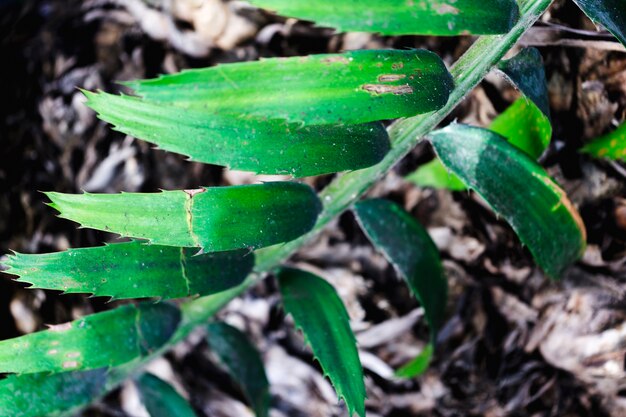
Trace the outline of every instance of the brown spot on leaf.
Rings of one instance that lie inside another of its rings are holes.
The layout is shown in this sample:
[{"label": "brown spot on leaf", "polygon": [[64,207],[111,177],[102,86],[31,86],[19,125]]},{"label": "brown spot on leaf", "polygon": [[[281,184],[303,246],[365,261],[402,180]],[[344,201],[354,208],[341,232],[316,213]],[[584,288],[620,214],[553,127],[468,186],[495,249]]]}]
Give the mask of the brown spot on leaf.
[{"label": "brown spot on leaf", "polygon": [[398,63],[393,63],[391,67],[394,70],[400,69],[404,68],[404,64],[401,62],[396,62]]},{"label": "brown spot on leaf", "polygon": [[408,84],[396,86],[391,85],[375,84],[366,84],[362,86],[362,89],[371,93],[380,94],[386,94],[390,93],[396,95],[412,94],[414,91],[412,87]]},{"label": "brown spot on leaf", "polygon": [[333,56],[322,59],[321,62],[327,64],[338,63],[349,64],[350,61],[345,57],[343,56]]},{"label": "brown spot on leaf", "polygon": [[63,363],[63,368],[66,369],[73,369],[78,367],[78,362],[76,361],[67,361]]},{"label": "brown spot on leaf", "polygon": [[406,76],[405,74],[383,74],[378,77],[378,81],[381,82],[391,82],[398,81],[407,77]]}]

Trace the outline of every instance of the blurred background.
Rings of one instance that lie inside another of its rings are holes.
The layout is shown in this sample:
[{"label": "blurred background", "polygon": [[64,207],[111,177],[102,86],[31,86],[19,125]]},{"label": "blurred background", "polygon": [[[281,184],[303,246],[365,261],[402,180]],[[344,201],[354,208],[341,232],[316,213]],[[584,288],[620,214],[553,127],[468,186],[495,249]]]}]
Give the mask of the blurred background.
[{"label": "blurred background", "polygon": [[[521,40],[524,46],[537,46],[545,59],[555,139],[541,161],[580,210],[588,232],[589,247],[582,260],[571,268],[561,282],[550,282],[538,270],[509,227],[471,194],[415,187],[402,178],[434,156],[426,145],[420,145],[369,193],[399,202],[427,227],[441,252],[450,282],[449,318],[440,336],[435,361],[423,377],[408,382],[392,379],[393,369],[413,358],[429,339],[422,311],[384,259],[370,246],[349,214],[344,214],[293,260],[317,269],[336,286],[347,305],[359,343],[366,375],[368,416],[626,416],[626,263],[626,167],[619,163],[591,159],[577,152],[586,141],[612,130],[626,118],[626,50],[608,35],[594,26],[571,1],[557,0],[542,20]],[[210,0],[1,0],[0,11],[0,257],[10,251],[40,253],[101,244],[116,238],[57,218],[40,191],[81,192],[154,191],[255,182],[257,177],[185,161],[183,157],[151,149],[150,145],[114,131],[85,106],[80,89],[122,92],[116,81],[146,78],[191,68],[270,57],[379,48],[426,48],[435,51],[450,65],[470,46],[474,38],[387,37],[358,33],[343,34],[259,10],[242,1]],[[347,416],[346,411],[281,309],[274,282],[271,277],[222,311],[219,316],[248,333],[262,353],[272,388],[272,417]],[[211,356],[200,334],[196,334],[150,367],[188,397],[199,416],[252,416],[242,393]],[[27,289],[4,274],[0,275],[0,340],[11,338],[119,305],[106,299]],[[491,74],[447,119],[485,126],[520,95],[499,76]],[[147,416],[130,382],[83,412],[84,416]],[[305,179],[318,190],[329,182],[330,176]]]}]

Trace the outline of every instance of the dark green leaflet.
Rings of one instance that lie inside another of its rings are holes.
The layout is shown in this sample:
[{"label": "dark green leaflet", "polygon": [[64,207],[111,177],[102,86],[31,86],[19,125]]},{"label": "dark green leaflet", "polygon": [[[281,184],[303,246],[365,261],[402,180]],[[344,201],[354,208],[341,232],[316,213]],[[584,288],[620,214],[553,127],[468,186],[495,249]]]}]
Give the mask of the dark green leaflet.
[{"label": "dark green leaflet", "polygon": [[284,119],[312,124],[355,124],[415,115],[440,109],[446,102],[453,85],[451,76],[438,56],[426,50],[364,50],[343,53],[302,57],[265,59],[260,61],[221,65],[207,69],[191,70],[150,80],[133,81],[126,84],[147,100],[199,110],[208,115],[251,115],[274,119]]},{"label": "dark green leaflet", "polygon": [[207,325],[207,338],[210,348],[219,358],[230,374],[241,387],[247,398],[251,403],[257,417],[267,417],[270,397],[269,390],[269,385],[260,354],[244,334],[237,329],[224,323],[215,322]]},{"label": "dark green leaflet", "polygon": [[457,124],[453,124],[443,129],[430,133],[429,138],[444,165],[457,175],[471,188],[477,191],[491,206],[495,211],[509,222],[520,238],[523,244],[527,245],[539,266],[551,277],[557,278],[567,266],[577,260],[583,254],[586,243],[586,234],[584,224],[564,192],[547,174],[538,164],[497,134],[486,129]]},{"label": "dark green leaflet", "polygon": [[164,381],[150,373],[146,373],[139,378],[136,382],[143,403],[151,417],[196,417],[195,413],[189,404],[174,388]]},{"label": "dark green leaflet", "polygon": [[576,4],[580,7],[591,20],[604,26],[610,32],[626,47],[626,0],[574,0]]},{"label": "dark green leaflet", "polygon": [[72,249],[63,252],[44,254],[12,254],[4,264],[10,268],[5,272],[20,276],[19,281],[31,283],[33,288],[60,290],[66,293],[87,293],[97,296],[108,296],[116,299],[150,297],[157,297],[165,299],[217,293],[240,284],[251,271],[254,264],[254,255],[245,249],[196,255],[197,249],[155,245],[149,245],[136,241],[92,248]]},{"label": "dark green leaflet", "polygon": [[356,341],[349,324],[349,317],[341,300],[332,286],[322,278],[307,272],[291,268],[284,268],[277,274],[286,312],[292,315],[297,327],[302,330],[306,340],[325,373],[331,380],[339,397],[345,400],[350,417],[356,412],[361,417],[365,417],[365,389],[362,370],[356,346]]},{"label": "dark green leaflet", "polygon": [[117,233],[124,236],[148,239],[151,243],[171,246],[200,247],[206,252],[263,247],[295,239],[308,231],[314,224],[320,210],[320,202],[311,188],[302,184],[286,182],[274,182],[261,184],[225,187],[210,187],[194,190],[164,191],[160,193],[85,194],[63,194],[54,192],[46,193],[52,202],[51,206],[60,212],[60,217],[76,221],[83,226]]},{"label": "dark green leaflet", "polygon": [[354,212],[361,227],[375,247],[383,253],[409,287],[424,309],[426,319],[431,329],[431,342],[417,358],[400,369],[396,375],[404,377],[414,377],[422,373],[427,369],[433,350],[432,346],[435,342],[437,333],[444,321],[448,289],[447,282],[437,248],[425,229],[408,213],[396,204],[384,199],[368,199],[355,204]]},{"label": "dark green leaflet", "polygon": [[70,323],[54,326],[49,329],[0,342],[0,372],[19,373],[57,372],[92,369],[123,364],[147,355],[161,346],[169,340],[177,329],[180,319],[180,310],[172,305],[165,303],[146,303],[135,305],[127,305],[111,310],[90,315]]},{"label": "dark green leaflet", "polygon": [[498,68],[508,77],[510,81],[520,89],[524,95],[534,103],[549,120],[550,116],[549,103],[547,88],[547,84],[542,56],[536,48],[523,48],[517,55],[512,58],[507,60],[503,60],[498,64]]},{"label": "dark green leaflet", "polygon": [[380,123],[349,125],[304,126],[300,123],[289,123],[283,120],[265,120],[215,115],[210,116],[198,110],[150,102],[133,97],[84,92],[88,99],[87,105],[97,111],[100,118],[114,125],[116,130],[158,145],[161,149],[182,154],[195,161],[225,166],[233,169],[249,171],[260,174],[288,174],[299,177],[361,169],[375,164],[381,160],[389,149],[389,139],[386,131]]},{"label": "dark green leaflet", "polygon": [[517,5],[513,0],[423,0],[412,1],[398,0],[344,0],[340,1],[320,0],[314,2],[282,0],[249,0],[252,4],[272,10],[284,15],[312,21],[321,26],[329,26],[343,32],[352,31],[377,32],[386,35],[401,35],[412,34],[446,36],[466,34],[495,34],[504,33],[511,29],[517,20],[519,13]]},{"label": "dark green leaflet", "polygon": [[0,417],[59,417],[70,413],[72,409],[79,408],[103,393],[105,389],[106,375],[106,368],[80,372],[65,372],[56,374],[42,373],[23,375],[18,376],[12,375],[0,381]]},{"label": "dark green leaflet", "polygon": [[384,199],[368,199],[355,204],[354,212],[361,227],[375,247],[381,251],[408,285],[413,294],[424,308],[426,317],[434,337],[443,323],[447,299],[447,283],[437,248],[425,229],[408,213],[396,204]]}]

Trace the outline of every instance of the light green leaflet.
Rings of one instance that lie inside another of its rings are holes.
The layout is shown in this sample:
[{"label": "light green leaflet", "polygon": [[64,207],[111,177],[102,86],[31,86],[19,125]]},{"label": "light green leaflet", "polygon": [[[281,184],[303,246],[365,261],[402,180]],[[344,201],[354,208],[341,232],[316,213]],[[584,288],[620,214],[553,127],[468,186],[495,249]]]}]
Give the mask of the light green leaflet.
[{"label": "light green leaflet", "polygon": [[97,296],[107,296],[117,299],[130,298],[157,297],[165,299],[217,293],[240,284],[252,269],[254,264],[254,255],[245,249],[196,255],[197,249],[144,244],[136,241],[92,248],[72,249],[62,252],[43,254],[12,254],[4,264],[10,268],[4,272],[20,276],[19,281],[33,284],[30,288],[38,288],[60,290],[66,293],[87,293]]},{"label": "light green leaflet", "polygon": [[97,111],[100,118],[114,125],[116,130],[158,145],[161,149],[186,155],[190,160],[225,166],[233,169],[249,171],[259,174],[288,174],[299,177],[361,169],[375,164],[381,160],[389,149],[389,139],[386,131],[380,122],[346,126],[333,125],[317,126],[304,126],[300,123],[288,123],[283,120],[264,120],[249,118],[226,117],[218,115],[209,116],[201,111],[150,102],[133,97],[84,92],[88,99],[87,105]]},{"label": "light green leaflet", "polygon": [[309,231],[314,224],[320,210],[320,202],[311,188],[302,184],[287,182],[272,182],[263,184],[223,187],[210,187],[194,190],[164,191],[160,193],[85,194],[65,194],[53,192],[46,193],[52,202],[51,206],[60,212],[59,216],[79,223],[83,226],[119,234],[123,236],[148,239],[151,243],[170,246],[199,247],[208,252],[248,248],[253,249],[292,240]]},{"label": "light green leaflet", "polygon": [[257,417],[267,417],[270,397],[269,390],[269,385],[260,354],[244,334],[237,329],[224,323],[215,322],[207,325],[207,340],[212,351],[217,355],[232,377],[242,387],[243,391],[254,410]]},{"label": "light green leaflet", "polygon": [[329,26],[343,32],[352,31],[375,32],[387,35],[405,35],[412,34],[446,36],[466,34],[496,34],[508,32],[517,20],[519,12],[514,0],[417,0],[413,1],[399,0],[319,0],[314,2],[286,0],[249,0],[252,4],[275,11],[283,15],[312,21],[321,26]]},{"label": "light green leaflet", "polygon": [[151,80],[135,81],[127,83],[138,95],[148,100],[199,110],[208,115],[248,115],[302,122],[309,124],[356,124],[408,116],[434,111],[445,105],[453,85],[451,76],[438,56],[426,50],[364,50],[338,54],[314,55],[303,57],[265,59],[260,61],[221,65],[207,69],[189,70]]},{"label": "light green leaflet", "polygon": [[602,25],[610,32],[626,47],[626,0],[574,0],[576,4],[580,7],[591,20]]},{"label": "light green leaflet", "polygon": [[286,312],[292,315],[297,327],[302,330],[305,340],[310,347],[325,373],[331,380],[339,397],[345,400],[350,417],[356,412],[361,417],[365,417],[365,389],[362,370],[356,346],[356,341],[349,324],[349,317],[341,300],[333,287],[322,278],[307,272],[291,268],[282,268],[278,274],[278,280]]},{"label": "light green leaflet", "polygon": [[616,160],[626,161],[626,123],[622,123],[617,129],[592,141],[584,146],[581,150],[581,152],[586,153],[598,158],[604,158]]},{"label": "light green leaflet", "polygon": [[552,127],[550,121],[539,109],[535,104],[524,97],[520,97],[491,123],[490,130],[503,136],[514,146],[526,153],[533,159],[537,159],[545,150],[548,146],[550,142],[552,134]]},{"label": "light green leaflet", "polygon": [[81,372],[67,372],[51,375],[47,373],[40,373],[16,376],[12,375],[0,381],[0,417],[55,417],[64,415],[75,408],[79,408],[104,392],[106,379],[106,369],[101,369]]},{"label": "light green leaflet", "polygon": [[554,278],[559,277],[563,270],[583,254],[586,243],[586,234],[584,225],[579,215],[563,191],[538,164],[521,151],[508,143],[505,138],[486,129],[457,124],[453,124],[443,129],[430,133],[428,137],[445,166],[460,177],[469,187],[477,191],[495,211],[509,222],[520,238],[523,244],[527,245],[539,266],[550,276]]},{"label": "light green leaflet", "polygon": [[438,189],[447,189],[453,191],[461,191],[466,189],[464,183],[455,175],[445,168],[439,159],[435,158],[426,164],[419,166],[417,170],[405,177],[406,180],[420,187],[430,187]]},{"label": "light green leaflet", "polygon": [[177,329],[181,317],[178,307],[165,303],[147,303],[135,305],[127,305],[111,310],[90,315],[70,323],[54,326],[49,329],[0,342],[0,372],[15,373],[59,372],[74,370],[86,370],[123,364],[150,354],[168,341]]},{"label": "light green leaflet", "polygon": [[[361,227],[375,247],[380,250],[408,285],[412,293],[424,308],[426,319],[431,329],[431,345],[435,342],[437,333],[443,323],[447,300],[448,286],[437,248],[425,229],[408,213],[396,204],[384,199],[368,199],[355,204],[354,212]],[[423,354],[399,371],[399,376],[414,377],[425,370],[432,354],[432,347],[425,349]]]},{"label": "light green leaflet", "polygon": [[164,381],[150,373],[146,373],[139,378],[136,382],[142,401],[149,413],[151,417],[196,417],[195,413],[189,404],[174,388]]}]

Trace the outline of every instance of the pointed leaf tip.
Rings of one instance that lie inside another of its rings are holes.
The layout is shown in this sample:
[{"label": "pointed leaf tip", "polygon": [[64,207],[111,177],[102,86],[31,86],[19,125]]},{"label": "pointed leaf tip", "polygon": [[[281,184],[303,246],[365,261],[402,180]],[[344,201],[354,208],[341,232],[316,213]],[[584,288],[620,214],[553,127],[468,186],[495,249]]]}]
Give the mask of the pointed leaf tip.
[{"label": "pointed leaf tip", "polygon": [[359,359],[355,338],[350,327],[348,313],[334,288],[325,280],[311,273],[292,268],[282,268],[277,275],[285,309],[293,317],[297,327],[302,330],[305,340],[312,350],[314,355],[319,362],[324,372],[330,379],[339,397],[345,400],[350,416],[356,413],[361,417],[365,417],[365,390],[362,367]]}]

